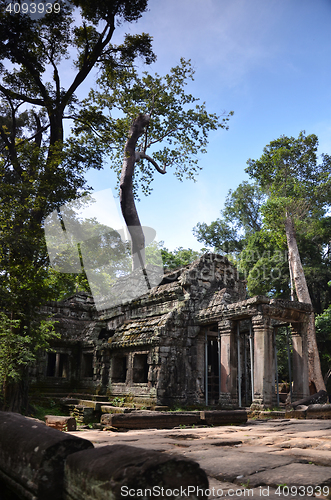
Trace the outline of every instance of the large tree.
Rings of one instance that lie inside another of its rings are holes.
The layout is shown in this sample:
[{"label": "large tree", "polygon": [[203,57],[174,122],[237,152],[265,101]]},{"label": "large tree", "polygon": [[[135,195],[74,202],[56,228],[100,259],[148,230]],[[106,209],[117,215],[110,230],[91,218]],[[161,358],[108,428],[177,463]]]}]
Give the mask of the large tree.
[{"label": "large tree", "polygon": [[[263,154],[259,160],[248,160],[247,173],[260,184],[261,188],[267,193],[268,198],[262,209],[265,225],[281,238],[285,234],[289,256],[289,267],[297,298],[301,302],[312,303],[297,243],[297,233],[304,232],[310,232],[326,214],[330,201],[331,159],[328,155],[322,155],[322,162],[318,163],[317,151],[318,139],[316,135],[306,135],[302,131],[298,138],[282,136],[278,139],[271,142],[264,149]],[[308,346],[309,378],[310,384],[318,390],[325,389],[325,385],[322,376],[316,338],[314,316],[313,312],[310,316],[308,328]]]},{"label": "large tree", "polygon": [[[151,193],[151,184],[155,171],[164,174],[171,169],[179,180],[186,178],[194,180],[200,168],[198,155],[206,152],[209,132],[218,128],[228,128],[228,121],[233,112],[220,114],[207,112],[205,103],[186,91],[185,86],[193,79],[194,71],[190,61],[181,59],[180,64],[173,68],[165,76],[151,75],[146,72],[141,73],[132,65],[125,68],[106,68],[98,80],[98,89],[90,92],[89,98],[83,102],[83,108],[76,117],[75,131],[78,141],[92,145],[98,150],[102,149],[111,158],[110,167],[117,172],[119,179],[121,210],[132,238],[133,269],[144,267],[144,237],[135,203],[139,189],[145,194]],[[113,109],[117,110],[118,114],[113,114]]]},{"label": "large tree", "polygon": [[[263,219],[261,209],[267,198],[257,183],[251,184],[244,180],[234,191],[230,190],[226,199],[224,207],[221,211],[221,217],[210,223],[197,223],[193,231],[198,240],[208,248],[218,252],[225,253],[237,266],[242,276],[247,282],[247,289],[250,296],[262,294],[274,297],[289,299],[291,294],[287,244],[285,234],[282,226],[276,228],[268,228]],[[305,226],[305,231],[298,231],[296,235],[307,282],[315,312],[319,315],[331,302],[331,289],[328,285],[330,274],[330,253],[331,219],[326,215]]]},{"label": "large tree", "polygon": [[[35,315],[35,309],[47,296],[48,259],[44,240],[43,223],[48,214],[86,189],[83,174],[88,167],[101,168],[101,157],[98,151],[64,139],[64,118],[73,115],[78,102],[75,93],[96,66],[113,69],[131,64],[137,55],[141,55],[148,64],[156,58],[151,49],[151,38],[145,34],[134,36],[126,35],[122,44],[114,46],[111,42],[115,27],[119,23],[137,21],[147,8],[147,0],[98,0],[77,0],[62,2],[60,12],[50,12],[36,19],[27,14],[6,11],[9,2],[0,0],[0,175],[1,179],[0,202],[0,283],[1,307],[13,320],[19,320],[18,334],[33,338],[36,331],[32,320]],[[72,79],[64,89],[61,72],[65,71],[68,81],[68,59],[72,65]],[[22,402],[17,398],[9,408],[19,410]]]}]

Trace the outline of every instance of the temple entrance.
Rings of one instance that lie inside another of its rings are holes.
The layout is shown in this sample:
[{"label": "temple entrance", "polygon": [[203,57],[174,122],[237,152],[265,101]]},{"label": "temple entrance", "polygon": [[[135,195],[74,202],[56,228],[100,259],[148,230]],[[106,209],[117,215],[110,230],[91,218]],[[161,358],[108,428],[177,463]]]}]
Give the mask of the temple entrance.
[{"label": "temple entrance", "polygon": [[207,340],[207,356],[208,374],[207,378],[208,382],[208,398],[207,405],[214,405],[218,403],[219,399],[219,349],[218,347],[219,343],[217,339],[208,337]]},{"label": "temple entrance", "polygon": [[216,325],[205,332],[205,401],[207,406],[218,404],[220,392],[220,341]]},{"label": "temple entrance", "polygon": [[244,320],[242,321],[238,321],[237,326],[237,365],[238,369],[237,373],[238,379],[237,384],[238,382],[238,403],[239,407],[246,407],[251,405],[254,397],[253,393],[254,389],[253,373],[252,370],[254,356],[253,349],[253,338],[251,320]]}]

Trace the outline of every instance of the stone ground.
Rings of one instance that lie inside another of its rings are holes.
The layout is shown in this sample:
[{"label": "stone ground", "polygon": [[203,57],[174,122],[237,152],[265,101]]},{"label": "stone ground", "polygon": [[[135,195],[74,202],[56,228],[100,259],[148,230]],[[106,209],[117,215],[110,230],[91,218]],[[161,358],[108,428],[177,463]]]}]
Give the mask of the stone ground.
[{"label": "stone ground", "polygon": [[89,440],[97,447],[114,444],[123,444],[166,452],[172,454],[178,454],[197,461],[206,472],[209,478],[210,499],[229,497],[267,497],[271,500],[300,498],[304,500],[313,497],[331,498],[331,420],[280,420],[249,420],[246,424],[215,427],[208,427],[132,430],[119,432],[96,430],[82,430],[69,433]]}]

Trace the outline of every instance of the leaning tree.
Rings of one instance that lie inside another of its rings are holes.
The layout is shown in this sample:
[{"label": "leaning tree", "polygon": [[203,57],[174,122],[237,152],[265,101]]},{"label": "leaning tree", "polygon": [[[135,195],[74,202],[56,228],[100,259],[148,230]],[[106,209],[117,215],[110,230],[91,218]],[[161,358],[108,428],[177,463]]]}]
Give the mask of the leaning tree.
[{"label": "leaning tree", "polygon": [[[257,181],[268,196],[267,200],[262,207],[263,221],[265,226],[273,231],[276,236],[280,241],[285,238],[288,249],[290,275],[299,302],[312,303],[303,267],[297,242],[297,236],[300,232],[313,234],[318,227],[321,219],[326,216],[330,203],[331,171],[331,156],[322,154],[322,162],[318,163],[317,149],[318,145],[318,139],[316,135],[306,135],[302,131],[298,138],[282,136],[278,139],[270,142],[264,149],[261,158],[257,160],[248,160],[248,166],[245,171]],[[318,390],[325,389],[321,370],[315,330],[314,313],[310,315],[307,335],[308,345],[309,383]]]},{"label": "leaning tree", "polygon": [[[110,167],[117,172],[119,181],[121,211],[131,236],[133,269],[144,268],[144,256],[145,240],[135,203],[135,199],[140,188],[144,194],[150,194],[154,171],[163,174],[172,169],[179,181],[185,178],[194,180],[201,167],[199,165],[199,154],[206,153],[209,132],[221,128],[227,129],[229,119],[233,112],[217,114],[207,112],[205,103],[186,91],[185,87],[193,78],[194,72],[190,60],[181,59],[179,64],[162,77],[157,74],[153,76],[144,71],[140,76],[138,70],[132,65],[126,68],[106,69],[98,80],[98,90],[92,90],[88,98],[83,103],[84,107],[75,118],[75,128],[76,140],[102,151],[110,158]],[[112,114],[114,109],[118,110],[118,115]]]}]

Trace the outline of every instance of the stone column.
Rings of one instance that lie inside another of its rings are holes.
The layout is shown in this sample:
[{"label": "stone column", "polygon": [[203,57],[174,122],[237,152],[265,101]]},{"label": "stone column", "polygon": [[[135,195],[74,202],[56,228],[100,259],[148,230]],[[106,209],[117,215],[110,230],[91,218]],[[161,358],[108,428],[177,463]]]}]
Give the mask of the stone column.
[{"label": "stone column", "polygon": [[228,320],[223,320],[218,323],[218,326],[220,335],[221,363],[220,369],[221,385],[221,392],[219,402],[222,408],[238,406],[237,377],[237,360],[236,353],[235,330],[235,322]]},{"label": "stone column", "polygon": [[273,368],[274,364],[273,333],[273,329],[270,323],[270,318],[264,317],[261,314],[256,316],[252,317],[252,325],[254,337],[254,399],[252,403],[252,409],[261,409],[272,406],[274,397],[273,390],[274,383],[273,385],[274,372]]},{"label": "stone column", "polygon": [[307,327],[307,323],[296,323],[291,325],[293,352],[293,401],[299,400],[309,395],[308,363],[308,351],[306,333]]}]

